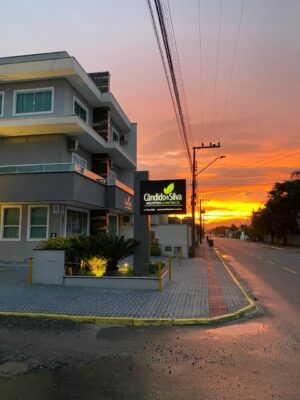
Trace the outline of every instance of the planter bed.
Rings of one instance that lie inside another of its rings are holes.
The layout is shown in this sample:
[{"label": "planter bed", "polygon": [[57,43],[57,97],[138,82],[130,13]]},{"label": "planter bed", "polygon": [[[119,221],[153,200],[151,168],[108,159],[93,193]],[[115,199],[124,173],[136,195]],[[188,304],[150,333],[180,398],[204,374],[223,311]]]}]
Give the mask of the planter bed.
[{"label": "planter bed", "polygon": [[[159,282],[158,277],[154,276],[130,277],[108,276],[97,277],[91,276],[72,276],[64,275],[63,282],[64,286],[70,286],[93,287],[101,288],[124,289],[130,289],[153,290],[158,290],[159,286]],[[168,281],[168,277],[167,268],[162,269],[162,287],[165,287]]]}]

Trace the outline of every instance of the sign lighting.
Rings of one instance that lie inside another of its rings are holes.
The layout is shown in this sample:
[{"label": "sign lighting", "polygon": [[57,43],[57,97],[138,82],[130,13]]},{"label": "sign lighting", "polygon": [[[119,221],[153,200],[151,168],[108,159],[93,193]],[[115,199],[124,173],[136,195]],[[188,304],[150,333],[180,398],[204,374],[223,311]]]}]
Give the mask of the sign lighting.
[{"label": "sign lighting", "polygon": [[142,215],[151,214],[186,214],[186,180],[182,179],[176,179],[174,180],[160,180],[140,181],[140,212]]}]

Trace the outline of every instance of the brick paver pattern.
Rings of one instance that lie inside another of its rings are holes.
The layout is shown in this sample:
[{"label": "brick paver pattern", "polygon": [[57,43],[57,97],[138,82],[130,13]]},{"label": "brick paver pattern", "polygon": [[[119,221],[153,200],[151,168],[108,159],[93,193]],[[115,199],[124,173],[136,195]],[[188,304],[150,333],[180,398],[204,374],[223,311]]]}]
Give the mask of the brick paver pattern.
[{"label": "brick paver pattern", "polygon": [[[89,316],[108,317],[153,318],[195,318],[208,317],[235,311],[247,305],[247,301],[222,264],[217,258],[211,249],[203,251],[202,258],[184,259],[181,266],[173,259],[173,270],[172,279],[164,289],[162,293],[152,290],[130,290],[70,287],[47,285],[41,285],[27,286],[27,267],[21,266],[0,264],[0,312],[19,312]],[[213,304],[209,299],[209,284],[207,270],[208,264],[210,269],[214,268],[214,283],[218,285],[218,297],[222,304],[218,311],[209,309]],[[208,250],[210,260],[209,264],[206,254]]]}]

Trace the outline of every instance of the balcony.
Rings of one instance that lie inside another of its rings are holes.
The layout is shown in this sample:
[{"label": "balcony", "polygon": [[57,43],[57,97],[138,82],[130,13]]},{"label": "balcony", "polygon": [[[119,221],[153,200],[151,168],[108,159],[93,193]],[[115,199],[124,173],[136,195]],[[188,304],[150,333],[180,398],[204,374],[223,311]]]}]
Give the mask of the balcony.
[{"label": "balcony", "polygon": [[2,58],[0,62],[0,83],[5,83],[23,81],[31,81],[45,79],[50,79],[63,78],[69,81],[72,86],[87,100],[92,107],[109,107],[113,117],[122,130],[130,130],[131,126],[130,122],[126,115],[111,93],[101,93],[91,78],[83,69],[76,59],[65,52],[55,52],[49,53],[10,57]]},{"label": "balcony", "polygon": [[135,162],[126,150],[121,145],[116,142],[106,142],[99,134],[76,115],[71,115],[67,116],[36,116],[20,118],[0,119],[0,137],[12,137],[34,135],[63,134],[69,137],[76,138],[80,146],[81,146],[91,153],[105,153],[109,154],[112,160],[122,168],[135,168],[136,166]]},{"label": "balcony", "polygon": [[11,165],[0,166],[0,203],[40,203],[59,202],[70,205],[92,209],[99,208],[107,208],[119,211],[128,212],[132,211],[132,202],[133,190],[118,180],[106,180],[100,176],[74,163],[58,163],[54,164],[43,164]]}]

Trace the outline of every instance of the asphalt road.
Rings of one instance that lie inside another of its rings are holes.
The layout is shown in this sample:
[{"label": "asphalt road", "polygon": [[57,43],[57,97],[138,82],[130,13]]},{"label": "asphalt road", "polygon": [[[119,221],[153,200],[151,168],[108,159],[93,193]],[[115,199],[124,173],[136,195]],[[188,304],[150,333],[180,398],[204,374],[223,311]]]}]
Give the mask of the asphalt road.
[{"label": "asphalt road", "polygon": [[300,369],[299,260],[300,252],[279,250],[234,240],[218,239],[214,242],[225,261],[238,275],[248,291],[254,295],[263,310],[263,314],[253,319],[239,323],[216,328],[186,327],[129,327],[88,325],[68,322],[5,317],[0,317],[0,400],[76,399],[85,400],[99,399],[154,400],[195,399],[265,400],[269,399],[300,400]]},{"label": "asphalt road", "polygon": [[[216,247],[220,249],[221,254],[226,262],[235,261],[234,265],[241,264],[257,278],[262,280],[292,305],[296,307],[300,312],[300,249],[290,248],[286,248],[264,244],[250,243],[243,241],[217,238],[215,241]],[[252,290],[257,289],[252,286]]]}]

